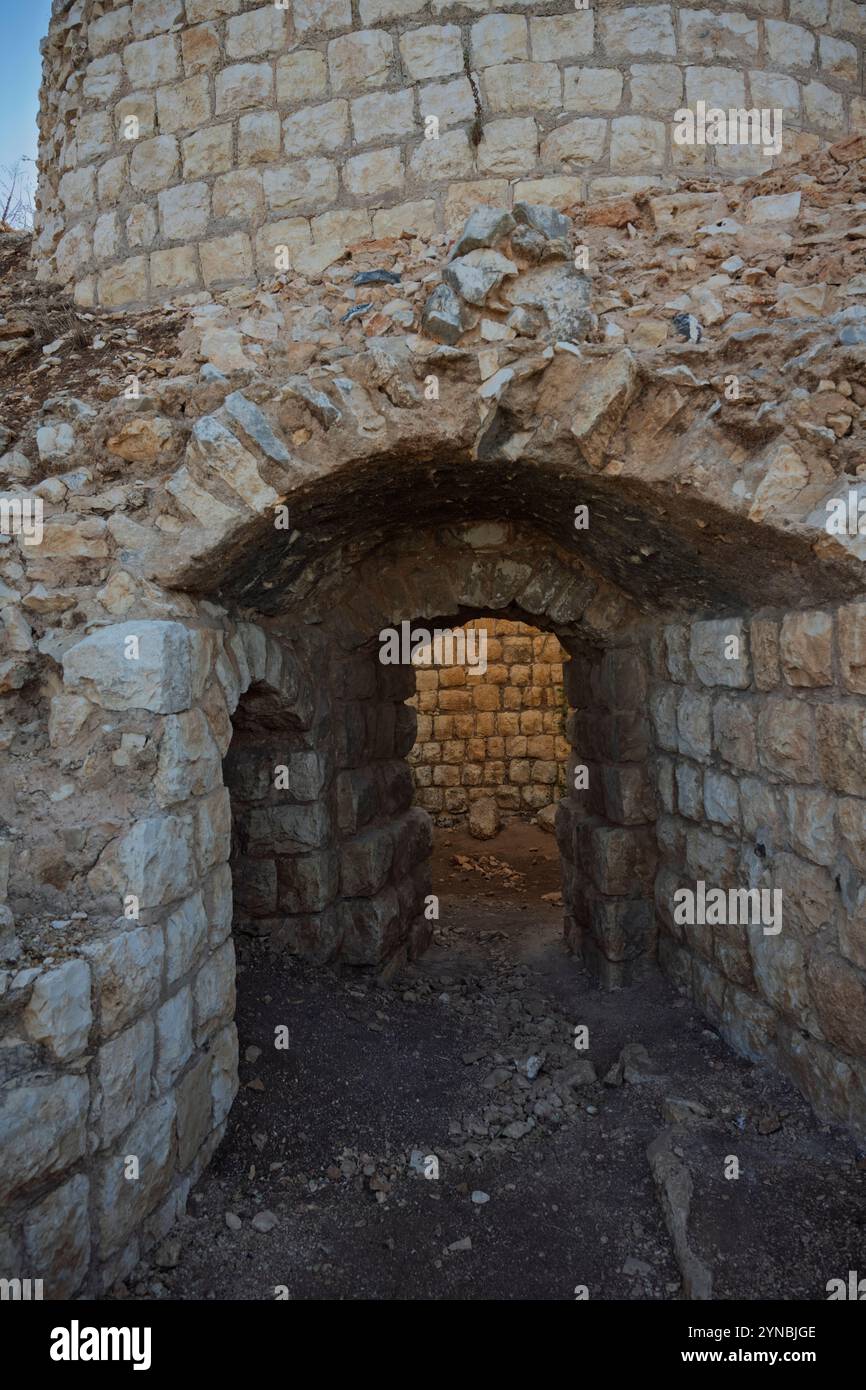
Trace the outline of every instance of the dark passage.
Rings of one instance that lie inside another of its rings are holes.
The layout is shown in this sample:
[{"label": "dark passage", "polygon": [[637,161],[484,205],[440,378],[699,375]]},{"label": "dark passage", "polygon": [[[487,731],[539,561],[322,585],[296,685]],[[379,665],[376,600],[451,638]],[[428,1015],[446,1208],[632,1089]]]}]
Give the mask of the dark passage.
[{"label": "dark passage", "polygon": [[[682,1282],[652,1180],[645,1147],[689,1101],[701,1108],[681,1128],[679,1142],[696,1182],[690,1224],[691,1246],[713,1271],[715,1297],[824,1299],[826,1281],[856,1267],[863,1240],[864,1172],[848,1140],[818,1124],[803,1101],[773,1073],[736,1058],[711,1028],[657,975],[618,993],[603,992],[580,970],[563,946],[556,839],[532,826],[517,822],[483,845],[458,830],[438,832],[433,865],[441,912],[433,947],[421,961],[385,986],[359,971],[319,969],[275,953],[265,939],[238,934],[241,1088],[226,1138],[174,1232],[125,1286],[133,1298],[273,1299],[281,1285],[292,1299],[571,1300],[584,1284],[591,1299],[678,1299]],[[575,1025],[589,1026],[589,1049],[573,1048]],[[725,1158],[739,1156],[741,1178],[724,1179]],[[274,1048],[275,1028],[288,1026],[289,1050]],[[422,1176],[431,1156],[439,1161],[439,1178]]]}]

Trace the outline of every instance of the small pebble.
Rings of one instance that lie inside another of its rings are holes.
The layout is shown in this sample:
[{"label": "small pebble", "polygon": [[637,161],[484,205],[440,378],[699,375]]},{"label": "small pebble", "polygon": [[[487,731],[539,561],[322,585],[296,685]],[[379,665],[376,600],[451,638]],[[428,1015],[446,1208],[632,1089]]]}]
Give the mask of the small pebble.
[{"label": "small pebble", "polygon": [[256,1214],[252,1220],[252,1227],[257,1231],[261,1233],[266,1233],[270,1231],[278,1225],[278,1218],[272,1211],[266,1210]]}]

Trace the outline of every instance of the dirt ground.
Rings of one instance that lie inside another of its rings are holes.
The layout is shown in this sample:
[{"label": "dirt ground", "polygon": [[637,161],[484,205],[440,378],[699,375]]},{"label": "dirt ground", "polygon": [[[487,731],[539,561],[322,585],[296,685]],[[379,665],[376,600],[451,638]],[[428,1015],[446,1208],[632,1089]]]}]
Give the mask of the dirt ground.
[{"label": "dirt ground", "polygon": [[[242,1079],[226,1138],[172,1233],[113,1297],[170,1300],[572,1300],[581,1285],[592,1300],[675,1300],[682,1297],[681,1277],[646,1157],[647,1144],[670,1123],[672,1097],[703,1106],[675,1136],[694,1183],[689,1232],[693,1252],[713,1271],[713,1298],[826,1300],[826,1281],[863,1266],[866,1222],[866,1162],[843,1132],[820,1124],[794,1090],[773,1073],[736,1057],[709,1026],[658,976],[614,994],[599,990],[562,944],[556,842],[533,826],[515,823],[483,845],[457,830],[438,832],[433,885],[441,900],[436,942],[423,960],[386,986],[348,970],[340,974],[276,957],[264,941],[239,937],[238,1019]],[[628,1044],[647,1050],[628,1053],[624,1080],[609,1071]],[[589,1047],[575,1050],[574,1028],[589,1028]],[[275,1048],[275,1028],[288,1026],[289,1047]],[[724,1177],[729,1156],[739,1159],[740,1177]]]},{"label": "dirt ground", "polygon": [[[3,388],[0,403],[0,425],[17,435],[25,430],[48,398],[61,395],[96,400],[113,398],[128,374],[135,373],[143,382],[166,375],[177,352],[176,340],[182,324],[182,314],[160,308],[129,318],[121,313],[78,310],[70,296],[58,292],[56,285],[36,282],[30,260],[31,238],[27,233],[0,234],[0,376]],[[67,468],[63,459],[54,467],[42,465],[42,475]],[[51,345],[48,356],[42,350]]]}]

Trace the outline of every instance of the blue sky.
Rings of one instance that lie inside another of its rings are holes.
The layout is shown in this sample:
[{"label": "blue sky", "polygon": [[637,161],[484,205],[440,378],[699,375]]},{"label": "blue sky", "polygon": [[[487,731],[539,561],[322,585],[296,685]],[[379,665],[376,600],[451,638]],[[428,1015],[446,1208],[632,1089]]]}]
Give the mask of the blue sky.
[{"label": "blue sky", "polygon": [[11,165],[24,154],[35,158],[37,143],[36,120],[41,69],[40,41],[47,31],[52,0],[0,0],[0,43],[3,49],[0,64],[0,167]]}]

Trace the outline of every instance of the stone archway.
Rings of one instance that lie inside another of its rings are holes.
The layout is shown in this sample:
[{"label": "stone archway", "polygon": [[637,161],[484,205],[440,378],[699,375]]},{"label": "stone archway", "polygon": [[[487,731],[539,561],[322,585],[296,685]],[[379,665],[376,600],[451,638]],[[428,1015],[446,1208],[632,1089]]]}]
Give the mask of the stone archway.
[{"label": "stone archway", "polygon": [[[611,673],[616,663],[607,662],[607,684],[589,728],[574,725],[575,759],[591,760],[590,745],[599,741],[594,726],[602,719],[606,700],[612,716],[617,700],[633,707],[643,703],[647,683],[634,642],[636,614],[626,598],[555,544],[544,545],[535,533],[499,523],[446,529],[397,541],[379,549],[350,571],[349,583],[338,571],[322,579],[320,596],[307,595],[308,610],[340,613],[336,637],[357,690],[366,691],[371,718],[403,734],[407,712],[403,702],[415,689],[412,667],[390,668],[383,683],[378,644],[369,637],[407,622],[410,630],[448,630],[469,615],[491,614],[538,624],[554,634],[574,659],[568,679],[572,699],[578,704],[593,651],[600,652],[606,642],[619,642],[620,677],[617,695]],[[594,774],[587,791],[573,792],[561,802],[558,815],[563,859],[567,941],[607,984],[625,982],[633,962],[652,953],[655,938],[651,875],[655,857],[648,828],[653,817],[645,741],[622,754],[641,761],[630,770],[608,749],[602,757],[610,787],[619,776],[643,775],[642,811],[617,811],[613,794],[606,799]],[[632,922],[629,945],[603,918]],[[619,856],[619,876],[608,874],[605,864]],[[344,700],[345,719],[356,712],[356,700]],[[585,876],[592,886],[579,894],[576,880]],[[578,849],[578,826],[588,849]],[[408,799],[408,775],[402,783]]]},{"label": "stone archway", "polygon": [[[230,854],[232,789],[241,853],[234,866],[242,906],[262,887],[262,864],[273,865],[274,909],[288,950],[382,969],[425,944],[418,919],[430,846],[428,817],[408,804],[412,792],[405,757],[414,738],[414,722],[404,702],[410,673],[380,666],[372,635],[407,612],[444,624],[468,607],[545,619],[573,647],[629,622],[629,601],[572,559],[508,528],[481,527],[452,533],[438,572],[418,557],[409,570],[398,546],[390,570],[374,552],[352,577],[352,596],[335,603],[336,570],[322,575],[319,594],[307,593],[304,621],[291,612],[263,622],[233,621],[205,602],[186,620],[133,619],[100,629],[71,647],[64,657],[64,691],[54,699],[53,738],[68,747],[92,746],[96,720],[109,720],[125,794],[88,876],[88,913],[105,926],[89,935],[73,958],[21,982],[25,1029],[63,1065],[80,1055],[94,1029],[97,1042],[93,1079],[97,1100],[90,1124],[72,1118],[81,1107],[80,1085],[71,1075],[43,1076],[36,1087],[17,1092],[12,1123],[11,1192],[23,1182],[50,1182],[71,1166],[80,1170],[32,1212],[21,1210],[24,1246],[87,1185],[94,1226],[80,1229],[81,1254],[63,1278],[78,1278],[86,1267],[99,1285],[123,1276],[145,1245],[167,1229],[220,1139],[237,1083]],[[59,1137],[34,1160],[25,1128],[35,1109]],[[272,772],[287,767],[287,787],[275,792]],[[580,912],[574,907],[569,933],[576,945]],[[134,1158],[139,1177],[126,1180],[125,1159]]]},{"label": "stone archway", "polygon": [[[412,666],[382,666],[377,633],[407,621],[411,628],[449,628],[469,611],[497,613],[545,623],[577,657],[607,638],[622,643],[608,662],[596,711],[641,708],[647,691],[641,656],[628,643],[635,616],[624,597],[554,545],[545,549],[517,527],[486,525],[399,543],[364,560],[346,576],[338,569],[325,572],[305,600],[303,616],[290,610],[273,619],[274,633],[296,631],[306,623],[318,673],[315,707],[301,714],[256,708],[249,692],[240,703],[241,724],[225,769],[235,804],[235,875],[242,912],[297,952],[318,959],[389,968],[424,944],[423,905],[430,836],[426,813],[411,807],[412,786],[406,757],[414,741],[415,715],[404,703],[415,687]],[[628,961],[651,954],[655,939],[652,894],[651,798],[646,737],[618,756],[604,752],[607,798],[594,774],[587,796],[575,793],[562,804],[560,837],[566,862],[567,937],[608,983],[625,981]],[[592,890],[576,898],[577,859],[588,857]],[[582,728],[584,761],[594,733]],[[577,688],[586,668],[578,662],[571,683]],[[642,790],[630,798],[626,786],[637,779]],[[587,849],[577,847],[578,824]]]},{"label": "stone archway", "polygon": [[[320,844],[287,837],[273,875],[286,896],[274,903],[288,947],[378,966],[409,948],[427,845],[398,770],[413,733],[396,719],[407,692],[399,675],[384,677],[371,644],[381,629],[404,620],[446,624],[480,612],[511,613],[551,629],[571,652],[574,749],[596,772],[586,806],[571,800],[560,814],[569,939],[606,984],[620,984],[649,959],[659,931],[661,963],[742,1052],[783,1066],[822,1111],[862,1130],[866,1097],[858,822],[866,785],[862,756],[862,604],[858,604],[853,548],[824,544],[816,561],[816,496],[784,495],[761,528],[720,487],[699,501],[686,490],[707,425],[669,383],[651,385],[627,410],[608,361],[598,374],[547,357],[508,384],[477,427],[476,387],[456,378],[447,420],[381,404],[389,445],[371,414],[374,383],[345,389],[353,408],[335,421],[321,392],[282,391],[263,405],[208,383],[224,403],[194,426],[184,463],[154,495],[154,514],[177,525],[123,530],[117,563],[139,586],[106,583],[100,625],[61,648],[64,683],[54,681],[40,776],[57,796],[34,816],[26,852],[11,867],[13,901],[37,901],[27,874],[38,867],[44,903],[71,902],[86,918],[55,961],[48,944],[8,982],[6,1016],[25,1080],[7,1095],[4,1164],[10,1248],[17,1269],[40,1259],[66,1291],[110,1285],[168,1228],[221,1137],[237,1081],[231,905],[231,800],[222,770],[234,727],[261,744],[268,763],[314,779],[279,807],[283,825],[316,823]],[[791,900],[791,935],[776,952],[758,935],[678,932],[669,907],[674,887],[703,878],[726,885],[781,884]],[[379,801],[373,831],[363,822],[363,772],[373,766]],[[837,841],[823,841],[814,824],[828,794],[841,829]],[[276,431],[311,434],[306,463],[292,458]],[[267,845],[276,807],[247,806]],[[581,412],[580,451],[553,406]],[[298,878],[296,861],[322,853],[321,873]],[[575,540],[575,501],[588,507],[593,523]],[[735,471],[717,441],[710,458]],[[736,560],[754,542],[751,573]],[[140,1178],[125,1178],[126,1159],[136,1159]],[[123,621],[105,622],[120,597]],[[287,508],[291,530],[274,525]]]}]

